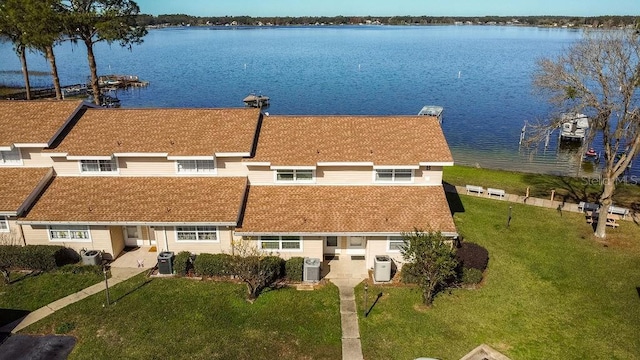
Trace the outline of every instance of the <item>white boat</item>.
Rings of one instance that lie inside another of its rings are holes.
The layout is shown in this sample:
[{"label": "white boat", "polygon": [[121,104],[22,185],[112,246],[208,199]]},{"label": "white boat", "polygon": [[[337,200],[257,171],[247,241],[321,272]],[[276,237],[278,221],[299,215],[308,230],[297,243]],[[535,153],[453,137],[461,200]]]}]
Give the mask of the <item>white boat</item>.
[{"label": "white boat", "polygon": [[586,115],[577,113],[570,114],[563,114],[561,119],[561,123],[560,140],[574,140],[583,141],[586,136],[587,132],[589,128],[589,121]]},{"label": "white boat", "polygon": [[430,105],[426,105],[428,106],[424,106],[419,112],[418,115],[423,116],[432,116],[437,118],[440,124],[441,122],[442,124],[442,115],[444,108],[440,106]]}]

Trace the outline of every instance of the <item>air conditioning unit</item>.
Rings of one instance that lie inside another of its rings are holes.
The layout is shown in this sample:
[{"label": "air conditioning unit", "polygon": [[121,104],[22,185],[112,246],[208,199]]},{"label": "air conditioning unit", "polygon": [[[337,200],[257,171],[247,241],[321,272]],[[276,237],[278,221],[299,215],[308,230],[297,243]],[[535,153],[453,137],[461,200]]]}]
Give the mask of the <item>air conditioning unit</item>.
[{"label": "air conditioning unit", "polygon": [[318,282],[320,279],[320,266],[321,262],[319,258],[310,258],[304,258],[303,275],[303,282]]}]

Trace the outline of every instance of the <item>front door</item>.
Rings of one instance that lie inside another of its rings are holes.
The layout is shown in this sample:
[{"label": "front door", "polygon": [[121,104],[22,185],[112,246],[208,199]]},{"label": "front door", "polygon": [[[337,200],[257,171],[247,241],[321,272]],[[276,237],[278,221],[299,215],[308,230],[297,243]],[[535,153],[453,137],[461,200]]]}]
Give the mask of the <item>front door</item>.
[{"label": "front door", "polygon": [[365,238],[361,236],[351,236],[347,238],[347,246],[346,253],[352,255],[365,255]]},{"label": "front door", "polygon": [[340,254],[341,252],[341,248],[340,250],[339,243],[340,239],[336,236],[326,236],[324,242],[324,254]]},{"label": "front door", "polygon": [[142,238],[141,226],[126,226],[124,232],[125,230],[125,246],[139,246],[144,245],[144,241]]}]

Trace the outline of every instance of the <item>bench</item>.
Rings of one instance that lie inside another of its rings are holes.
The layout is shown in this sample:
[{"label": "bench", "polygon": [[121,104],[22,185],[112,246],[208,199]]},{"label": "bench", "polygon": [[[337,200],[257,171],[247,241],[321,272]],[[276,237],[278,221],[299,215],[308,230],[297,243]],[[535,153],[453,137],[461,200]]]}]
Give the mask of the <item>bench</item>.
[{"label": "bench", "polygon": [[623,216],[622,217],[624,220],[626,217],[629,213],[629,209],[621,207],[613,206],[613,205],[609,207],[608,213],[611,214]]},{"label": "bench", "polygon": [[592,211],[594,212],[598,210],[599,209],[599,205],[598,204],[586,202],[583,201],[579,203],[578,208],[580,212]]},{"label": "bench", "polygon": [[477,193],[479,195],[483,194],[485,190],[481,186],[467,185],[466,186],[466,190],[468,195],[471,192]]},{"label": "bench", "polygon": [[492,188],[488,188],[487,190],[487,194],[489,197],[493,196],[497,196],[501,198],[504,198],[505,196],[505,190]]}]

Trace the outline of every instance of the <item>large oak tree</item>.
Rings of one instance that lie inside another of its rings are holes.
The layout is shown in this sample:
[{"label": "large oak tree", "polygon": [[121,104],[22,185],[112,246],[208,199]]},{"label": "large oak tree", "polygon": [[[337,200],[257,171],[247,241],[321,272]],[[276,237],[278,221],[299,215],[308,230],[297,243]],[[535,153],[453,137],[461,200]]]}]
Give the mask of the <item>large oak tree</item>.
[{"label": "large oak tree", "polygon": [[[603,148],[602,191],[599,200],[601,204],[600,213],[603,220],[598,222],[595,232],[596,236],[602,238],[606,237],[606,223],[604,219],[612,203],[612,197],[616,188],[616,184],[640,149],[640,97],[637,90],[640,85],[640,36],[637,31],[610,30],[586,32],[583,38],[572,46],[563,54],[554,59],[543,59],[539,61],[534,81],[535,86],[546,94],[551,102],[559,112],[573,112],[584,113],[590,116],[590,133],[586,140],[590,145],[597,138],[601,139]],[[547,130],[555,129],[559,125],[558,121],[550,121],[545,125]]]}]

